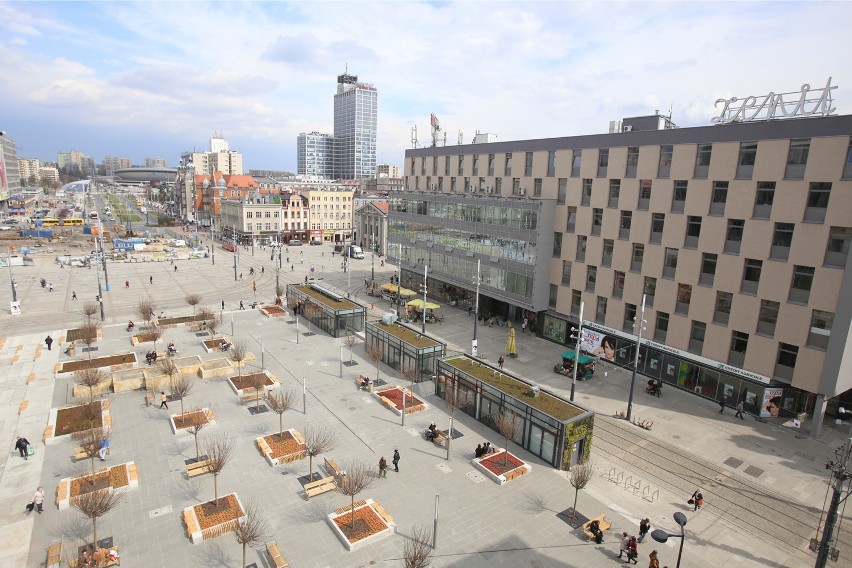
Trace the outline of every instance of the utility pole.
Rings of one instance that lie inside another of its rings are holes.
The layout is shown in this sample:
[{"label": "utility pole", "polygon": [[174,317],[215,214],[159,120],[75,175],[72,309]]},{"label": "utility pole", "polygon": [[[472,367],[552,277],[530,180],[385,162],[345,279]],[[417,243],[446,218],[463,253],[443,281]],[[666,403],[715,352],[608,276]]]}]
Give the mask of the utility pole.
[{"label": "utility pole", "polygon": [[211,221],[210,229],[211,233],[211,245],[210,245],[212,265],[216,266],[215,265],[215,245],[214,230],[212,220]]},{"label": "utility pole", "polygon": [[576,331],[575,342],[575,356],[570,397],[570,401],[574,401],[577,370],[579,363],[579,358],[580,344],[582,337],[582,330],[584,307],[584,302],[581,300],[579,316],[579,326]]},{"label": "utility pole", "polygon": [[426,330],[426,316],[427,294],[427,287],[428,269],[428,265],[424,265],[424,279],[422,289],[423,287],[423,302],[422,325],[422,332],[425,336]]},{"label": "utility pole", "polygon": [[344,269],[347,274],[347,290],[346,297],[350,298],[351,277],[351,273],[349,261],[348,251],[345,247],[344,250],[346,255],[344,258]]},{"label": "utility pole", "polygon": [[16,286],[14,281],[12,272],[11,253],[13,247],[9,247],[8,252],[8,264],[10,276],[10,282],[12,289],[12,301],[17,302]]},{"label": "utility pole", "polygon": [[642,334],[645,327],[644,312],[645,310],[646,296],[643,292],[641,311],[639,318],[635,320],[635,324],[637,331],[637,335],[636,350],[634,358],[634,362],[631,380],[626,418],[627,422],[631,421],[634,387],[638,368],[639,352]]},{"label": "utility pole", "polygon": [[237,255],[235,251],[233,258],[234,278],[236,282],[238,280],[237,271]]},{"label": "utility pole", "polygon": [[371,252],[371,280],[374,281],[375,279],[374,263],[375,259],[375,252]]},{"label": "utility pole", "polygon": [[477,259],[476,290],[473,334],[471,355],[474,357],[478,357],[478,344],[477,340],[478,318],[479,296],[481,277],[480,269],[481,259]]},{"label": "utility pole", "polygon": [[[826,468],[832,471],[831,483],[833,487],[832,497],[826,517],[826,521],[821,539],[816,547],[817,553],[815,568],[825,568],[830,556],[835,562],[838,558],[838,551],[832,546],[836,541],[834,532],[838,519],[838,511],[841,504],[849,497],[850,489],[846,488],[844,497],[844,486],[852,475],[848,467],[848,463],[852,452],[852,436],[846,442],[843,448],[835,451],[835,460],[831,460],[826,464]],[[814,538],[811,542],[811,549],[816,543]]]}]

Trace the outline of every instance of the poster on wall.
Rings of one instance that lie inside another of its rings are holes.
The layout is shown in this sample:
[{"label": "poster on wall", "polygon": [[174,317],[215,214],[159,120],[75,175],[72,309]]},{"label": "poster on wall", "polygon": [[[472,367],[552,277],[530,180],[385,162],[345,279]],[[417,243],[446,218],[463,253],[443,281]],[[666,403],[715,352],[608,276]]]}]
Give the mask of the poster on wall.
[{"label": "poster on wall", "polygon": [[598,356],[609,361],[613,361],[616,353],[616,341],[615,337],[587,329],[583,329],[579,348],[593,356]]},{"label": "poster on wall", "polygon": [[763,401],[761,405],[760,414],[761,417],[778,417],[781,406],[781,398],[784,390],[780,388],[765,388],[763,395]]}]

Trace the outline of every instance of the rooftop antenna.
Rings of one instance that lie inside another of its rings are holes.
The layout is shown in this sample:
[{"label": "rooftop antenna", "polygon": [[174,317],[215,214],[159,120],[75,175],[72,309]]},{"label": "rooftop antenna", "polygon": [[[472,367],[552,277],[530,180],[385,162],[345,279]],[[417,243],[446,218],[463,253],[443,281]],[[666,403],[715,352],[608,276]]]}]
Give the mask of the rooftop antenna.
[{"label": "rooftop antenna", "polygon": [[412,127],[411,134],[411,143],[413,148],[418,148],[419,144],[417,136],[417,128],[416,124]]},{"label": "rooftop antenna", "polygon": [[458,135],[457,144],[459,145],[463,145],[463,133],[462,131],[458,131]]}]

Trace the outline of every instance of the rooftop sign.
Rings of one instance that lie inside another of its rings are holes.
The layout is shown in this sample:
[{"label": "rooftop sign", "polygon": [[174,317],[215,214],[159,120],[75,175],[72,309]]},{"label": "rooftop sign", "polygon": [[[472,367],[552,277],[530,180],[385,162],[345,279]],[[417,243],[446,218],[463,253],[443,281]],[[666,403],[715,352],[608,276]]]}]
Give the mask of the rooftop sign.
[{"label": "rooftop sign", "polygon": [[810,84],[802,84],[801,91],[785,93],[777,93],[771,92],[765,95],[751,96],[741,99],[734,97],[728,99],[718,98],[713,106],[718,107],[720,103],[724,105],[719,115],[712,118],[711,122],[718,124],[764,121],[791,118],[800,118],[831,115],[836,109],[832,105],[831,91],[838,87],[831,85],[831,77],[829,77],[825,87],[812,90]]}]

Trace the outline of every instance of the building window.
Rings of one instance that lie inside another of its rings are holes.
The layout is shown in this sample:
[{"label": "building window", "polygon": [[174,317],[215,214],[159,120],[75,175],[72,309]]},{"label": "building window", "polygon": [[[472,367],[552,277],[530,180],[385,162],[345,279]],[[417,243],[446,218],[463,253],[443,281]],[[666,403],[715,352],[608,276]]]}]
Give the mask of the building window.
[{"label": "building window", "polygon": [[579,177],[580,173],[582,150],[580,149],[573,149],[572,154],[572,160],[571,177]]},{"label": "building window", "polygon": [[479,175],[478,171],[479,155],[474,154],[472,157],[472,174],[473,176],[477,176]]},{"label": "building window", "polygon": [[708,175],[712,152],[712,144],[705,144],[703,145],[698,145],[697,150],[695,167],[693,177],[700,179],[707,179]]},{"label": "building window", "polygon": [[670,174],[673,154],[673,145],[664,145],[660,147],[660,156],[658,166],[658,171],[657,178],[668,178]]},{"label": "building window", "polygon": [[438,157],[436,156],[432,158],[432,174],[433,176],[437,176],[438,168]]},{"label": "building window", "polygon": [[586,287],[586,291],[589,292],[594,293],[596,281],[597,271],[597,267],[593,266],[588,266],[587,268]]},{"label": "building window", "polygon": [[713,253],[703,253],[702,258],[701,271],[699,275],[699,285],[712,287],[714,282],[715,274],[717,265],[718,255]]},{"label": "building window", "polygon": [[690,339],[688,349],[689,351],[700,355],[702,351],[706,332],[706,324],[703,322],[693,320],[691,326]]},{"label": "building window", "polygon": [[743,274],[741,285],[740,293],[751,295],[756,295],[758,291],[759,283],[762,270],[762,261],[755,259],[745,259]]},{"label": "building window", "polygon": [[775,227],[769,257],[771,259],[785,261],[788,259],[793,236],[794,226],[792,223],[775,223]]},{"label": "building window", "polygon": [[247,211],[246,214],[246,218],[248,219],[252,219],[253,217],[253,212],[251,211]]},{"label": "building window", "polygon": [[526,152],[525,157],[525,170],[524,177],[531,177],[533,174],[533,152]]},{"label": "building window", "polygon": [[803,179],[808,158],[810,143],[810,139],[792,139],[790,144],[784,178],[787,179]]},{"label": "building window", "polygon": [[562,265],[563,263],[562,270],[562,279],[561,283],[566,286],[570,285],[570,282],[572,265],[571,261],[563,260]]},{"label": "building window", "polygon": [[738,219],[729,219],[726,234],[726,241],[724,247],[724,252],[731,254],[739,254],[741,244],[744,230],[744,220]]},{"label": "building window", "polygon": [[488,157],[488,170],[487,175],[490,176],[494,176],[494,170],[495,154],[489,154]]},{"label": "building window", "polygon": [[450,157],[445,155],[444,160],[444,173],[445,177],[450,175]]},{"label": "building window", "polygon": [[831,226],[829,237],[827,244],[824,264],[827,266],[842,268],[846,266],[846,261],[849,251],[850,239],[852,239],[852,229],[845,227],[837,227]]},{"label": "building window", "polygon": [[809,191],[804,218],[804,221],[809,222],[821,223],[824,222],[832,186],[831,182],[811,182],[809,185]]},{"label": "building window", "polygon": [[577,208],[573,206],[568,207],[567,216],[566,231],[570,233],[574,233],[575,232],[577,213]]},{"label": "building window", "polygon": [[618,208],[619,199],[620,191],[620,180],[616,179],[611,179],[609,185],[609,190],[608,207],[613,208]]},{"label": "building window", "polygon": [[541,196],[542,190],[542,179],[540,178],[535,178],[534,181],[534,191],[533,195],[536,196]]},{"label": "building window", "polygon": [[553,256],[559,258],[557,257],[561,257],[562,247],[562,233],[558,232],[554,232],[553,251]]},{"label": "building window", "polygon": [[713,183],[713,187],[709,215],[724,215],[728,191],[728,182],[717,181]]},{"label": "building window", "polygon": [[642,269],[644,254],[644,245],[637,243],[633,243],[632,247],[631,264],[631,272],[641,273]]},{"label": "building window", "polygon": [[549,151],[548,156],[547,177],[555,177],[556,159],[556,151]]},{"label": "building window", "polygon": [[636,317],[637,307],[635,304],[625,303],[623,325],[622,330],[628,332],[633,332],[634,330]]},{"label": "building window", "polygon": [[619,239],[624,240],[629,240],[630,236],[630,231],[632,223],[632,211],[621,210],[619,233]]},{"label": "building window", "polygon": [[781,303],[768,300],[761,300],[756,333],[770,337],[774,336],[776,326]]},{"label": "building window", "polygon": [[675,313],[679,315],[687,316],[688,314],[691,297],[692,286],[688,284],[679,283],[677,289],[676,306]]},{"label": "building window", "polygon": [[252,232],[253,230],[253,225],[252,223],[248,223],[247,226],[247,230],[248,232]]},{"label": "building window", "polygon": [[741,368],[744,365],[745,357],[748,345],[749,334],[737,331],[732,331],[728,360],[728,364]]},{"label": "building window", "polygon": [[567,178],[559,178],[558,185],[557,204],[565,204],[567,196]]},{"label": "building window", "polygon": [[675,180],[674,185],[671,212],[678,213],[682,213],[684,210],[687,194],[688,180]]},{"label": "building window", "polygon": [[592,179],[586,178],[582,180],[582,186],[581,205],[586,206],[590,205],[592,190]]},{"label": "building window", "polygon": [[599,150],[597,174],[597,177],[601,178],[607,176],[609,149],[607,148],[603,148]]},{"label": "building window", "polygon": [[495,177],[495,185],[494,192],[499,195],[502,194],[502,179],[501,177],[497,177],[496,179]]},{"label": "building window", "polygon": [[463,176],[464,174],[464,155],[460,155],[458,158],[458,168],[457,175],[459,176]]},{"label": "building window", "polygon": [[656,289],[656,278],[646,276],[644,277],[643,294],[645,295],[646,305],[648,307],[653,307]]},{"label": "building window", "polygon": [[512,183],[512,194],[515,195],[520,195],[521,193],[520,182],[520,178],[513,178]]},{"label": "building window", "polygon": [[631,178],[635,178],[637,171],[639,156],[639,147],[628,147],[627,154],[626,174],[625,177]]},{"label": "building window", "polygon": [[778,356],[774,374],[775,377],[787,380],[791,380],[794,372],[797,359],[798,347],[796,346],[784,343],[779,343]]},{"label": "building window", "polygon": [[815,270],[813,267],[801,266],[795,264],[788,298],[788,302],[803,304],[807,304],[809,300],[809,296],[813,281]]},{"label": "building window", "polygon": [[624,288],[625,274],[619,271],[614,271],[613,285],[611,297],[615,299],[622,299],[623,295]]},{"label": "building window", "polygon": [[729,320],[733,298],[733,294],[728,292],[717,291],[713,322],[722,325],[727,325]]},{"label": "building window", "polygon": [[702,217],[697,216],[687,216],[687,222],[686,233],[685,237],[684,248],[697,248],[701,230]]},{"label": "building window", "polygon": [[669,314],[667,313],[658,311],[656,315],[654,338],[655,341],[659,343],[665,343],[669,324]]},{"label": "building window", "polygon": [[652,213],[651,230],[649,238],[649,242],[653,244],[660,244],[662,239],[665,222],[665,214],[661,213]]},{"label": "building window", "polygon": [[425,176],[426,172],[426,157],[422,157],[420,162],[421,166],[421,170],[420,174],[421,176]]},{"label": "building window", "polygon": [[603,242],[602,255],[601,266],[607,267],[611,267],[613,253],[614,249],[614,241],[609,239],[604,239]]},{"label": "building window", "polygon": [[603,217],[603,210],[599,208],[594,208],[593,211],[591,234],[595,236],[599,236],[600,235]]},{"label": "building window", "polygon": [[740,145],[740,149],[736,174],[736,179],[751,179],[756,160],[757,146],[757,142],[742,142]]},{"label": "building window", "polygon": [[451,177],[450,180],[450,191],[452,192],[456,192],[457,190],[457,180],[455,177]]},{"label": "building window", "polygon": [[847,179],[852,178],[852,141],[850,141],[850,145],[848,149],[843,171],[842,179]]},{"label": "building window", "polygon": [[764,181],[757,183],[757,190],[753,214],[753,218],[760,219],[766,219],[770,218],[774,200],[775,186],[775,182],[768,182]]},{"label": "building window", "polygon": [[650,204],[652,185],[652,180],[648,179],[641,179],[639,187],[639,196],[637,208],[639,210],[648,210]]},{"label": "building window", "polygon": [[512,175],[512,153],[505,153],[504,172],[504,176],[509,177]]},{"label": "building window", "polygon": [[820,310],[813,310],[807,344],[809,346],[824,350],[827,348],[831,332],[833,325],[834,313]]},{"label": "building window", "polygon": [[549,307],[556,308],[557,304],[558,296],[558,286],[554,284],[549,284]]},{"label": "building window", "polygon": [[607,298],[602,296],[597,296],[597,302],[595,319],[596,323],[605,324],[607,307]]},{"label": "building window", "polygon": [[665,251],[662,277],[668,279],[674,279],[676,272],[678,257],[678,249],[666,247]]},{"label": "building window", "polygon": [[577,238],[576,254],[575,259],[578,262],[585,262],[585,258],[587,242],[587,237],[584,235],[578,235]]}]

